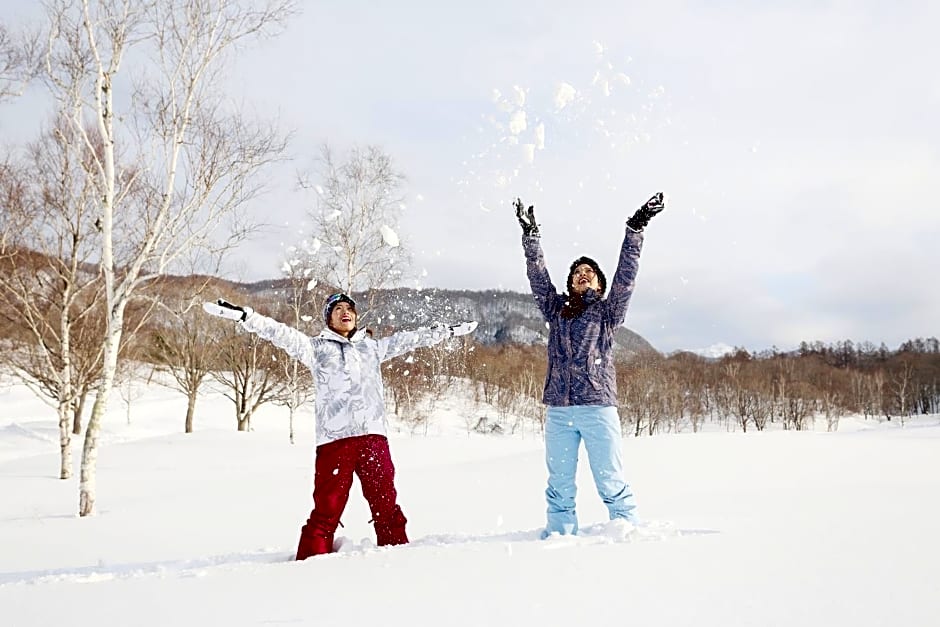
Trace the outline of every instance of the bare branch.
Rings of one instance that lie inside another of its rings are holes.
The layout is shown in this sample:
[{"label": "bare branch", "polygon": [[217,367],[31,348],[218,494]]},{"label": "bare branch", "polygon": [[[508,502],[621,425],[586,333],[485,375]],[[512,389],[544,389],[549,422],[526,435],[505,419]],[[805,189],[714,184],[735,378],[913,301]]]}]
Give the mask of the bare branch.
[{"label": "bare branch", "polygon": [[[277,160],[286,142],[275,130],[246,121],[224,97],[219,82],[230,56],[252,38],[268,35],[281,27],[294,11],[293,0],[232,1],[208,0],[50,0],[47,10],[50,25],[46,59],[46,82],[87,153],[93,157],[85,171],[93,193],[99,242],[99,263],[105,292],[107,332],[104,337],[103,374],[85,437],[80,494],[80,515],[93,512],[97,429],[113,384],[129,303],[150,279],[168,271],[177,260],[191,260],[194,250],[219,257],[252,229],[241,214],[246,204],[261,192],[260,171]],[[120,74],[125,63],[133,63],[135,78],[130,100],[121,97],[131,86]]]},{"label": "bare branch", "polygon": [[324,281],[346,292],[368,292],[371,301],[375,290],[398,284],[410,262],[410,253],[397,232],[404,205],[404,198],[401,189],[405,177],[395,169],[390,157],[378,147],[353,148],[344,162],[338,162],[328,146],[323,146],[317,171],[320,184],[310,184],[308,175],[300,174],[299,181],[300,186],[316,190],[316,206],[309,212],[314,235],[320,243],[318,260]]}]

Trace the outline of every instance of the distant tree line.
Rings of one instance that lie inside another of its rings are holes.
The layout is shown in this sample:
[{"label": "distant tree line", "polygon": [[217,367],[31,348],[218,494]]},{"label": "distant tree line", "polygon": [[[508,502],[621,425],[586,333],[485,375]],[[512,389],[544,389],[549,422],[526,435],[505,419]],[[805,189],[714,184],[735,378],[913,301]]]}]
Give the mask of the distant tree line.
[{"label": "distant tree line", "polygon": [[[708,359],[685,351],[667,356],[645,352],[617,364],[619,411],[624,432],[637,435],[699,430],[708,422],[727,429],[760,431],[774,425],[787,430],[805,430],[821,420],[827,430],[837,430],[840,418],[848,414],[903,422],[912,415],[940,413],[940,346],[936,337],[905,341],[896,351],[866,342],[803,343],[797,351],[783,352],[774,349],[752,354],[741,348],[719,359]],[[422,356],[409,365],[406,379],[402,367],[392,365],[386,375],[395,398],[398,388],[408,389],[408,398],[444,393],[447,377],[463,377],[471,383],[474,399],[495,408],[495,414],[485,420],[481,414],[472,426],[478,430],[514,432],[523,426],[520,421],[530,421],[540,426],[545,418],[540,401],[546,364],[542,346],[476,346],[459,361]]]},{"label": "distant tree line", "polygon": [[[912,415],[940,413],[940,342],[933,337],[908,340],[894,350],[867,342],[803,343],[794,351],[769,350],[753,353],[740,348],[717,360],[686,352],[664,355],[646,352],[621,360],[617,367],[620,416],[625,433],[637,435],[700,430],[706,422],[741,431],[763,430],[774,424],[786,430],[804,430],[821,420],[833,431],[846,413],[903,422]],[[234,427],[248,431],[255,411],[266,403],[281,405],[288,411],[291,439],[295,412],[314,398],[309,372],[274,346],[204,314],[198,304],[212,295],[251,304],[259,311],[314,336],[320,331],[319,304],[331,288],[324,284],[310,290],[306,276],[275,298],[260,300],[238,284],[207,277],[162,277],[149,282],[128,312],[129,327],[122,340],[117,384],[162,372],[160,379],[187,396],[187,408],[179,423],[184,432],[194,431],[197,399],[205,381],[218,382],[232,403]],[[422,432],[433,421],[435,406],[461,383],[477,407],[466,417],[468,430],[514,433],[528,427],[540,430],[545,416],[540,402],[546,364],[544,346],[516,344],[483,345],[469,337],[422,350],[383,365],[388,406],[415,432]],[[59,293],[43,287],[56,277],[36,266],[43,258],[23,252],[0,258],[7,281],[0,281],[0,320],[1,362],[66,417],[72,433],[80,433],[88,395],[102,375],[101,334],[105,317],[103,299],[86,298],[63,347],[61,306],[44,295]],[[70,363],[69,397],[63,407],[59,373],[65,360]],[[395,330],[387,321],[370,329],[379,337]],[[85,293],[96,295],[98,278],[89,277]],[[27,284],[17,291],[8,277],[21,276]]]},{"label": "distant tree line", "polygon": [[940,352],[936,338],[905,341],[896,351],[868,343],[840,342],[828,345],[819,342],[802,344],[798,350],[787,352],[772,350],[752,354],[740,349],[718,360],[710,360],[686,352],[667,357],[647,356],[622,365],[618,371],[623,418],[635,434],[690,429],[696,432],[704,421],[720,421],[746,432],[750,429],[763,430],[773,423],[790,430],[802,430],[823,419],[828,430],[837,430],[841,416],[851,414],[904,421],[908,416],[940,412]]}]

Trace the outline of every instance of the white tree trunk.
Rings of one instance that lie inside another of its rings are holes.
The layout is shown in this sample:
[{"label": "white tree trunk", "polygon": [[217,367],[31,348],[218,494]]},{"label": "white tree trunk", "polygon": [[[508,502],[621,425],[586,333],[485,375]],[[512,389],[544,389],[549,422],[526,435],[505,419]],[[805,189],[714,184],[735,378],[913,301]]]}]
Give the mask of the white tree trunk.
[{"label": "white tree trunk", "polygon": [[58,408],[58,420],[60,443],[60,471],[59,475],[60,479],[69,479],[72,473],[71,442],[71,415],[69,411],[69,401],[60,401]]},{"label": "white tree trunk", "polygon": [[[79,499],[79,515],[84,517],[94,513],[96,494],[96,469],[98,446],[98,437],[114,381],[123,322],[123,308],[121,308],[114,321],[115,325],[108,334],[104,352],[104,363],[102,377],[98,387],[90,418],[86,428],[80,474]],[[111,318],[108,325],[111,326]]]},{"label": "white tree trunk", "polygon": [[[79,501],[79,515],[83,517],[94,513],[96,489],[96,471],[98,436],[115,377],[120,341],[123,325],[123,313],[126,301],[123,290],[121,295],[115,294],[115,279],[113,245],[113,228],[115,189],[113,107],[113,92],[111,88],[111,75],[98,55],[95,46],[94,32],[88,16],[88,4],[85,0],[86,27],[89,38],[98,61],[95,94],[95,110],[101,142],[101,155],[99,184],[102,195],[100,210],[101,238],[101,259],[100,266],[105,285],[107,326],[102,373],[91,415],[86,428],[80,474]],[[110,67],[116,69],[121,55],[117,53]]]}]

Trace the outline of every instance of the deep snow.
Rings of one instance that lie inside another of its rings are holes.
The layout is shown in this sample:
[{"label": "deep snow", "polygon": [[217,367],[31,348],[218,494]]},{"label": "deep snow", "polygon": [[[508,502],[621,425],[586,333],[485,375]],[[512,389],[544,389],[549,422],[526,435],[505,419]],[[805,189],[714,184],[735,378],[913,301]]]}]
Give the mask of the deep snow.
[{"label": "deep snow", "polygon": [[[693,625],[697,627],[934,625],[940,613],[940,536],[940,416],[922,417],[904,425],[844,418],[839,432],[692,433],[624,439],[625,457],[645,526],[628,534],[608,522],[585,465],[580,471],[579,512],[584,536],[536,540],[544,515],[542,441],[535,429],[504,436],[467,435],[466,419],[486,412],[456,393],[439,402],[426,435],[395,423],[391,443],[401,503],[408,518],[411,546],[375,548],[365,503],[355,485],[339,534],[343,538],[339,553],[298,563],[291,560],[299,528],[311,508],[312,415],[300,415],[298,443],[289,444],[285,409],[267,406],[253,419],[254,432],[237,433],[229,401],[208,389],[199,402],[195,434],[183,434],[183,397],[156,384],[136,393],[129,413],[116,393],[99,457],[97,516],[77,518],[77,478],[59,481],[55,414],[20,386],[7,383],[0,393],[0,593],[0,624],[11,627],[39,625]],[[73,440],[77,473],[82,441]]]}]

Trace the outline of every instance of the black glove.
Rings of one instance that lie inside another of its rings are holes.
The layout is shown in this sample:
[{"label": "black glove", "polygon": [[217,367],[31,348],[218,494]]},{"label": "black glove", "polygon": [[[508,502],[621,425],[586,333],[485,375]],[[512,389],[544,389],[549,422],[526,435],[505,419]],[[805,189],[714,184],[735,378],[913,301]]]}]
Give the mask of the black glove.
[{"label": "black glove", "polygon": [[222,299],[218,299],[215,303],[203,303],[203,309],[209,314],[237,321],[245,321],[247,317],[253,310],[248,307],[243,307],[232,304]]},{"label": "black glove", "polygon": [[530,205],[526,211],[521,199],[517,198],[514,204],[516,211],[516,216],[523,230],[524,236],[540,237],[539,226],[535,221],[534,210],[534,205]]},{"label": "black glove", "polygon": [[627,226],[638,232],[642,231],[648,224],[651,218],[661,212],[665,208],[664,201],[664,196],[662,192],[658,192],[647,201],[627,222]]}]

